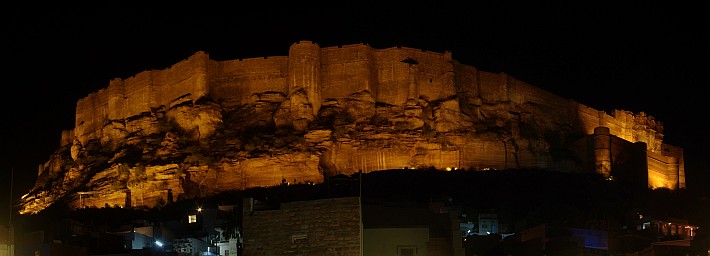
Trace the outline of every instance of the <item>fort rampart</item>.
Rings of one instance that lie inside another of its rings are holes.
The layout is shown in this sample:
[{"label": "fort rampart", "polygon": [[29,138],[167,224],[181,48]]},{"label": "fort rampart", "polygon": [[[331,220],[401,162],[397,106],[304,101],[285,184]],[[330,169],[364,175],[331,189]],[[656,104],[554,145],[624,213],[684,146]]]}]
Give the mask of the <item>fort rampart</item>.
[{"label": "fort rampart", "polygon": [[[313,110],[317,114],[324,100],[345,98],[354,93],[366,91],[373,95],[375,102],[392,105],[403,105],[416,99],[439,100],[458,97],[459,103],[484,108],[490,103],[505,103],[518,106],[535,105],[530,115],[546,117],[543,122],[568,125],[585,134],[593,134],[598,126],[608,127],[610,134],[631,143],[644,143],[647,152],[649,169],[649,185],[663,182],[652,182],[658,176],[674,173],[683,181],[673,186],[684,186],[682,149],[664,144],[662,124],[644,113],[635,114],[627,111],[615,110],[610,114],[561,97],[502,73],[486,72],[454,60],[451,52],[439,53],[404,47],[375,49],[365,44],[322,47],[307,40],[292,44],[288,56],[278,56],[219,61],[213,60],[204,52],[199,52],[166,69],[145,71],[125,79],[116,78],[110,81],[108,86],[79,100],[76,107],[75,129],[62,133],[61,146],[70,144],[75,139],[83,142],[101,137],[101,130],[107,123],[124,120],[161,107],[168,108],[187,99],[196,100],[204,95],[216,100],[243,104],[250,103],[253,95],[268,92],[277,92],[289,95],[300,90],[304,91]],[[465,148],[456,154],[465,154],[485,149]]]}]

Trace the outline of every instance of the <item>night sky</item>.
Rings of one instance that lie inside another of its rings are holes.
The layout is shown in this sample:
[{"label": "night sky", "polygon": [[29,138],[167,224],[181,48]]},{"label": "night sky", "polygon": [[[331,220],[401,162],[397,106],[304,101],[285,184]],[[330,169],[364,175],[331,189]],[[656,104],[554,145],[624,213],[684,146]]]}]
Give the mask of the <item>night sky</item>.
[{"label": "night sky", "polygon": [[666,143],[685,148],[688,191],[710,194],[710,159],[707,105],[710,101],[705,91],[710,81],[710,21],[702,6],[644,2],[630,3],[594,1],[556,4],[544,3],[509,4],[480,2],[468,2],[470,6],[448,5],[440,2],[420,4],[416,7],[388,6],[363,1],[355,4],[337,6],[321,9],[292,6],[260,5],[189,6],[148,4],[137,6],[115,3],[91,7],[77,4],[14,4],[3,17],[3,86],[0,149],[0,225],[6,225],[9,212],[10,181],[14,179],[13,200],[28,192],[35,180],[38,165],[47,161],[52,152],[58,148],[61,131],[73,128],[76,101],[106,86],[112,78],[127,78],[145,70],[167,68],[199,51],[205,51],[215,60],[287,55],[290,44],[309,39],[323,47],[362,43],[378,48],[401,46],[439,52],[451,51],[455,60],[491,72],[504,72],[520,80],[599,110],[621,109],[636,112],[645,112],[664,124]]}]

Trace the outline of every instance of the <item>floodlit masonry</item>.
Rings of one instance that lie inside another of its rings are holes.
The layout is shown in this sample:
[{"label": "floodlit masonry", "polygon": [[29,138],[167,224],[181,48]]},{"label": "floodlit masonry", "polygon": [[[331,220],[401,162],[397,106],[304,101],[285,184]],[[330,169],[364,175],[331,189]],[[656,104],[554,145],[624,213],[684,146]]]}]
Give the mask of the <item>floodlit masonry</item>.
[{"label": "floodlit masonry", "polygon": [[[549,122],[589,135],[589,139],[577,143],[578,148],[592,148],[590,156],[591,169],[611,178],[612,169],[629,150],[634,152],[635,165],[645,167],[646,173],[631,175],[644,181],[650,188],[685,188],[683,149],[663,143],[663,124],[644,113],[615,110],[610,114],[558,96],[502,73],[486,72],[454,60],[451,52],[440,53],[405,47],[377,49],[365,44],[324,47],[309,41],[301,41],[291,45],[288,56],[277,56],[219,61],[211,59],[206,52],[198,52],[166,69],[144,71],[126,79],[114,78],[107,87],[77,101],[75,128],[61,133],[61,146],[71,145],[75,141],[86,143],[91,140],[111,140],[103,129],[110,123],[128,119],[159,108],[169,109],[188,100],[195,101],[202,97],[209,97],[224,104],[235,105],[253,103],[255,95],[279,93],[289,96],[298,93],[305,93],[309,108],[296,111],[291,126],[304,131],[313,116],[317,116],[324,103],[334,99],[342,99],[361,92],[370,93],[377,104],[392,106],[408,106],[411,102],[423,99],[429,102],[455,99],[461,112],[488,108],[494,104],[516,107],[534,105],[546,110],[522,114],[543,118]],[[502,169],[512,166],[505,147],[482,142],[476,145],[462,146],[460,150],[442,153],[436,165],[440,167],[474,168],[483,166],[487,168]],[[344,160],[332,159],[335,167],[351,170],[366,170],[402,168],[401,161],[363,161],[362,166]],[[533,155],[520,155],[514,167],[527,168],[551,168]],[[362,158],[372,154],[382,158],[397,158],[384,151],[358,153]]]}]

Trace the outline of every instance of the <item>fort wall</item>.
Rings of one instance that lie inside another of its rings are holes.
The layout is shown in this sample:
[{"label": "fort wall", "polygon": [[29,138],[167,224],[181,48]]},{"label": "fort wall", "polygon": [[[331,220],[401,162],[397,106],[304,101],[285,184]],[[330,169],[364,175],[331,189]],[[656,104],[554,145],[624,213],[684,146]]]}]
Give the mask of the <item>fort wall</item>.
[{"label": "fort wall", "polygon": [[170,107],[172,101],[187,96],[192,100],[209,94],[207,66],[209,58],[205,52],[198,52],[187,59],[176,64],[169,68],[158,71],[151,70],[142,72],[124,80],[118,78],[111,80],[108,87],[79,100],[76,108],[75,131],[75,137],[83,143],[87,141],[101,136],[101,128],[112,120],[122,120],[129,117],[136,116],[162,106]]},{"label": "fort wall", "polygon": [[659,153],[649,152],[648,155],[648,186],[654,188],[659,188],[663,187],[671,189],[685,188],[685,173],[682,158],[671,156],[666,156]]},{"label": "fort wall", "polygon": [[418,49],[403,47],[396,47],[387,49],[375,50],[375,69],[377,73],[378,86],[376,101],[393,105],[401,105],[410,100],[415,100],[421,97],[427,100],[437,100],[456,95],[456,89],[454,85],[455,77],[453,61],[450,53],[440,53],[423,51]]},{"label": "fort wall", "polygon": [[477,68],[468,65],[462,64],[455,60],[453,60],[454,68],[455,79],[454,83],[458,85],[456,89],[461,96],[464,101],[464,105],[469,103],[473,103],[474,98],[480,98],[480,93],[479,72]]},{"label": "fort wall", "polygon": [[671,145],[665,144],[661,144],[661,151],[660,155],[664,156],[669,159],[674,159],[665,161],[670,163],[678,169],[671,168],[672,173],[677,171],[678,177],[678,184],[680,188],[686,188],[685,168],[684,170],[685,165],[683,149],[679,147]]},{"label": "fort wall", "polygon": [[75,138],[75,136],[74,138],[75,133],[73,129],[69,130],[65,130],[61,132],[60,147],[72,144]]},{"label": "fort wall", "polygon": [[93,137],[95,132],[101,129],[108,119],[108,90],[102,89],[97,92],[90,94],[77,102],[75,125],[75,137],[78,139],[89,137]]},{"label": "fort wall", "polygon": [[500,103],[509,101],[507,80],[507,76],[504,74],[485,72],[478,71],[478,75],[479,81],[478,92],[480,97],[483,102],[490,103]]},{"label": "fort wall", "polygon": [[321,52],[322,86],[322,99],[335,99],[348,97],[351,93],[356,92],[368,91],[376,97],[378,86],[378,80],[376,75],[374,50],[370,47],[363,44],[346,46],[322,48]]},{"label": "fort wall", "polygon": [[282,56],[277,57],[254,58],[220,61],[211,61],[209,66],[210,86],[210,95],[214,98],[243,104],[247,103],[252,95],[267,92],[279,92],[285,95],[289,93],[287,80],[288,68],[288,57]]},{"label": "fort wall", "polygon": [[601,125],[600,118],[604,115],[603,111],[597,110],[583,104],[579,103],[577,106],[577,114],[578,126],[584,134],[593,134],[595,128]]},{"label": "fort wall", "polygon": [[[532,111],[554,110],[554,116],[547,113],[532,113],[552,117],[554,122],[567,123],[580,127],[587,134],[591,134],[596,126],[608,126],[613,134],[632,142],[645,142],[652,151],[660,151],[662,143],[662,125],[643,113],[636,115],[628,111],[614,110],[611,115],[578,103],[575,114],[569,107],[573,102],[504,74],[479,71],[473,67],[453,62],[449,53],[437,53],[402,47],[375,50],[366,44],[320,48],[320,68],[310,67],[318,70],[317,80],[296,82],[289,82],[289,64],[289,56],[218,61],[210,60],[206,53],[200,52],[164,70],[145,71],[124,80],[118,78],[111,80],[108,87],[79,100],[77,104],[74,136],[81,138],[98,131],[110,120],[119,120],[149,112],[152,108],[164,106],[169,108],[172,101],[187,96],[192,100],[208,95],[216,99],[247,101],[254,93],[273,92],[287,93],[296,84],[321,83],[319,94],[308,98],[343,98],[352,93],[367,90],[374,94],[376,101],[389,104],[400,105],[411,99],[423,97],[429,100],[441,99],[455,95],[459,92],[471,99],[479,98],[482,102],[489,103],[509,102],[515,105],[534,105],[539,108],[525,109]],[[68,137],[63,136],[62,146],[68,142]],[[417,64],[407,63],[407,59],[415,60]]]},{"label": "fort wall", "polygon": [[[596,127],[609,127],[610,134],[632,143],[644,142],[649,152],[649,169],[668,177],[671,172],[679,173],[675,177],[684,181],[682,157],[682,149],[663,146],[662,124],[644,113],[635,114],[627,111],[615,110],[610,114],[561,97],[502,73],[485,72],[455,61],[450,52],[440,53],[405,47],[374,49],[364,43],[323,48],[309,41],[302,41],[292,45],[288,56],[281,56],[219,61],[211,60],[205,52],[199,52],[166,69],[145,71],[125,79],[116,78],[110,81],[109,86],[77,101],[75,129],[62,133],[61,146],[68,145],[74,138],[84,143],[91,139],[101,138],[101,131],[106,124],[150,112],[155,108],[166,107],[207,96],[217,100],[242,104],[250,102],[253,95],[268,92],[277,92],[289,95],[296,90],[304,90],[315,115],[324,99],[343,98],[357,92],[369,91],[379,103],[399,105],[421,98],[431,101],[457,96],[463,112],[473,108],[488,108],[496,104],[507,104],[524,115],[543,117],[535,120],[542,127],[569,127],[582,134],[593,134]],[[496,142],[480,142],[464,146],[452,156],[433,161],[456,162],[459,166],[481,164],[487,161],[508,166],[512,158],[500,145],[488,145]],[[546,161],[531,155],[518,155],[519,167],[546,165]],[[390,164],[378,164],[388,168]],[[496,153],[479,154],[484,151]]]},{"label": "fort wall", "polygon": [[410,73],[411,65],[400,61],[406,58],[400,48],[393,48],[379,51],[376,55],[377,59],[376,65],[378,72],[378,80],[379,84],[377,92],[377,96],[376,100],[383,103],[394,105],[401,105],[405,103],[410,96],[410,82]]},{"label": "fort wall", "polygon": [[592,134],[595,127],[602,126],[610,128],[610,133],[625,140],[632,142],[645,142],[649,151],[656,152],[660,152],[663,144],[662,140],[664,136],[661,134],[662,128],[662,123],[655,121],[652,117],[648,116],[644,113],[635,114],[631,112],[622,110],[613,110],[611,116],[603,111],[597,110],[579,103],[577,108],[579,125],[586,134]]}]

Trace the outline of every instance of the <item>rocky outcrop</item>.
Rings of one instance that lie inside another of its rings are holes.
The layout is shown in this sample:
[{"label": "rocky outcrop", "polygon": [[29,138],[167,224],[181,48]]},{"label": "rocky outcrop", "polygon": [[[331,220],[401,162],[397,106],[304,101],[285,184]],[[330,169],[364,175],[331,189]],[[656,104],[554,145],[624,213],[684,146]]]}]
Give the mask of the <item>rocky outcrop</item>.
[{"label": "rocky outcrop", "polygon": [[[510,146],[510,152],[501,155],[523,155],[522,151],[539,151],[548,148],[541,138],[523,138],[516,134],[505,135],[493,134],[489,130],[506,126],[518,126],[524,123],[492,122],[493,127],[478,127],[483,133],[476,133],[471,116],[460,111],[458,99],[454,98],[433,102],[420,99],[402,106],[378,105],[368,90],[352,94],[347,98],[324,101],[317,117],[312,115],[305,94],[297,93],[288,97],[278,94],[253,95],[251,102],[244,104],[221,104],[208,98],[183,102],[168,109],[163,108],[124,120],[116,120],[106,124],[102,129],[100,139],[83,144],[77,140],[70,146],[58,149],[43,170],[48,176],[42,184],[38,183],[22,202],[22,213],[36,213],[57,200],[64,200],[74,207],[156,207],[180,199],[207,196],[230,190],[238,190],[254,187],[296,183],[319,183],[330,175],[398,168],[466,168],[466,162],[481,162],[467,157],[465,153],[478,147],[484,149],[477,153],[498,159],[495,149],[504,144]],[[528,142],[535,139],[537,144]]]}]

